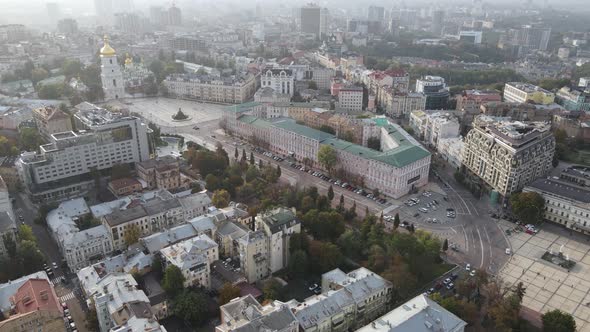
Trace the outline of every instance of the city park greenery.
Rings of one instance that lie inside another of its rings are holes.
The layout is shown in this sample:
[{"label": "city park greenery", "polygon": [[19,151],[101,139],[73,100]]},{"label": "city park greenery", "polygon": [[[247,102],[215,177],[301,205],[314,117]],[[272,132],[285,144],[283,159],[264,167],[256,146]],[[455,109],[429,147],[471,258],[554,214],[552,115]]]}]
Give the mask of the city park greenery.
[{"label": "city park greenery", "polygon": [[5,254],[0,256],[0,266],[3,266],[0,270],[0,284],[10,280],[14,280],[24,275],[27,275],[42,270],[45,262],[45,257],[38,247],[37,240],[34,235],[31,227],[27,225],[19,225],[16,238],[13,237],[8,234],[3,235],[1,239],[6,249]]}]

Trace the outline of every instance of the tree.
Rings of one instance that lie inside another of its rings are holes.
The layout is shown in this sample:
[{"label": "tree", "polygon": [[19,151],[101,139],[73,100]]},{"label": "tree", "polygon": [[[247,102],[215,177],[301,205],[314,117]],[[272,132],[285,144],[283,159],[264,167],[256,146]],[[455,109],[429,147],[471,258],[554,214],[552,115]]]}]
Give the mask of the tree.
[{"label": "tree", "polygon": [[132,177],[131,176],[131,168],[129,164],[123,163],[125,164],[116,164],[112,166],[111,171],[111,180],[113,180]]},{"label": "tree", "polygon": [[334,196],[334,191],[332,185],[330,185],[330,186],[327,193],[328,200],[331,202],[333,200]]},{"label": "tree", "polygon": [[37,246],[36,242],[32,241],[25,240],[20,242],[18,246],[16,255],[19,259],[22,266],[22,273],[26,275],[37,271],[41,270],[45,262],[45,258]]},{"label": "tree", "polygon": [[27,225],[21,224],[18,228],[18,233],[20,241],[29,241],[36,242],[36,239],[34,235],[31,227]]},{"label": "tree", "polygon": [[526,224],[537,224],[541,222],[543,218],[545,202],[542,196],[534,192],[520,192],[522,193],[513,194],[510,198],[510,202],[514,215],[522,222]]},{"label": "tree", "polygon": [[300,250],[306,252],[309,250],[309,241],[307,235],[304,233],[295,233],[290,236],[289,241],[289,250],[292,255],[295,252]]},{"label": "tree", "polygon": [[93,306],[89,306],[89,309],[86,314],[86,328],[90,331],[99,331],[99,323],[96,310],[94,304]]},{"label": "tree", "polygon": [[189,323],[194,327],[199,326],[207,320],[209,316],[209,312],[207,298],[203,292],[194,290],[185,290],[175,297],[172,302],[172,311],[174,315]]},{"label": "tree", "polygon": [[33,70],[32,70],[31,74],[32,78],[31,79],[34,85],[35,85],[40,81],[45,79],[49,77],[49,75],[47,71],[45,69],[41,68],[37,68]]},{"label": "tree", "polygon": [[230,201],[230,195],[228,191],[224,189],[220,189],[215,191],[212,198],[212,203],[215,207],[220,208],[224,208],[228,206]]},{"label": "tree", "polygon": [[338,208],[339,210],[343,210],[344,208],[344,197],[342,193],[339,200],[339,204]]},{"label": "tree", "polygon": [[39,131],[33,128],[22,128],[19,134],[19,142],[22,149],[28,151],[36,151],[40,145],[44,143],[44,141],[40,135]]},{"label": "tree", "polygon": [[264,283],[263,292],[265,301],[266,300],[275,300],[280,299],[281,292],[282,288],[282,286],[276,279],[272,278]]},{"label": "tree", "polygon": [[400,218],[398,213],[396,213],[394,219],[394,229],[397,229],[399,227],[400,223]]},{"label": "tree", "polygon": [[250,154],[250,158],[249,161],[251,165],[255,165],[255,158],[253,153],[251,150]]},{"label": "tree", "polygon": [[162,260],[160,256],[158,255],[154,255],[152,261],[151,267],[151,271],[155,273],[159,276],[162,274]]},{"label": "tree", "polygon": [[289,275],[293,278],[298,279],[302,278],[306,275],[308,267],[308,260],[307,253],[302,250],[297,250],[290,255],[289,260],[288,267]]},{"label": "tree", "polygon": [[175,120],[184,120],[188,119],[188,117],[187,115],[183,113],[181,109],[179,109],[177,113],[172,117]]},{"label": "tree", "polygon": [[277,177],[280,178],[282,173],[280,165],[277,164],[276,173],[277,173]]},{"label": "tree", "polygon": [[576,323],[573,317],[569,314],[562,311],[558,309],[553,310],[549,311],[542,315],[543,326],[543,330],[549,332],[572,332],[576,331]]},{"label": "tree", "polygon": [[237,148],[238,147],[235,147],[234,156],[235,159],[237,160],[239,157],[239,152]]},{"label": "tree", "polygon": [[245,173],[245,181],[247,182],[251,182],[257,179],[260,175],[260,173],[257,167],[253,165],[250,165]]},{"label": "tree", "polygon": [[16,242],[13,237],[10,233],[4,233],[3,236],[2,240],[7,253],[9,258],[13,260],[16,254],[17,246]]},{"label": "tree", "polygon": [[48,99],[53,100],[58,99],[62,96],[63,90],[63,85],[61,84],[40,84],[37,91],[38,97],[41,99]]},{"label": "tree", "polygon": [[445,239],[443,243],[442,250],[444,252],[446,252],[448,249],[449,244],[448,243],[448,239]]},{"label": "tree", "polygon": [[335,149],[328,145],[322,145],[319,150],[318,153],[318,160],[323,167],[330,173],[333,168],[337,162],[337,157]]},{"label": "tree", "polygon": [[165,269],[164,276],[162,282],[162,287],[169,295],[169,296],[173,297],[178,294],[183,290],[184,286],[185,278],[180,269],[176,266],[171,264]]},{"label": "tree", "polygon": [[223,285],[219,291],[219,305],[223,305],[229,302],[233,299],[239,297],[240,297],[240,288],[230,283],[227,282],[223,284]]},{"label": "tree", "polygon": [[342,262],[344,258],[339,248],[335,244],[328,242],[312,241],[310,244],[310,254],[312,266],[315,272],[321,273],[332,270],[339,266]]},{"label": "tree", "polygon": [[135,224],[131,224],[125,231],[124,236],[124,241],[127,246],[137,243],[141,235],[141,231],[139,227]]}]

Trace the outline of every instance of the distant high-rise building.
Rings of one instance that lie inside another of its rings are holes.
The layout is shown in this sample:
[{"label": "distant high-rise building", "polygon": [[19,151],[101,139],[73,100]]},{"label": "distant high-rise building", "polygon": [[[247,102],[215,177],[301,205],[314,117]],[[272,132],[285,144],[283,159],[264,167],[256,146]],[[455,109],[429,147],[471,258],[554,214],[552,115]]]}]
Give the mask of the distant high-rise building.
[{"label": "distant high-rise building", "polygon": [[385,15],[385,11],[384,7],[376,6],[370,6],[368,10],[368,15],[367,17],[369,21],[374,21],[383,22]]},{"label": "distant high-rise building", "polygon": [[431,30],[431,32],[437,36],[441,36],[443,31],[444,23],[445,12],[442,10],[437,10],[433,12]]},{"label": "distant high-rise building", "polygon": [[133,4],[132,0],[118,0],[113,3],[114,5],[113,11],[117,13],[128,13],[133,11]]},{"label": "distant high-rise building", "polygon": [[132,13],[119,13],[115,15],[115,25],[118,29],[127,34],[139,34],[143,32],[141,21],[139,15]]},{"label": "distant high-rise building", "polygon": [[66,18],[58,21],[57,27],[59,32],[63,34],[74,34],[78,32],[78,26],[77,21],[71,18]]},{"label": "distant high-rise building", "polygon": [[309,4],[301,8],[300,12],[301,32],[306,33],[312,33],[319,37],[321,28],[321,8],[318,6],[313,4]]},{"label": "distant high-rise building", "polygon": [[152,24],[157,25],[165,25],[165,24],[167,20],[167,12],[165,12],[163,8],[159,6],[154,6],[150,7],[150,20]]},{"label": "distant high-rise building", "polygon": [[536,27],[529,25],[523,25],[518,31],[516,35],[516,39],[515,44],[520,46],[525,47],[531,50],[537,50],[546,51],[548,46],[549,41],[551,32],[551,28]]},{"label": "distant high-rise building", "polygon": [[51,23],[51,24],[55,24],[60,18],[60,14],[59,5],[55,2],[48,2],[46,5],[48,17]]},{"label": "distant high-rise building", "polygon": [[95,11],[98,21],[99,25],[105,25],[109,26],[113,24],[113,0],[94,0],[95,7]]},{"label": "distant high-rise building", "polygon": [[174,5],[168,10],[168,25],[177,26],[183,25],[182,24],[182,15],[181,10]]},{"label": "distant high-rise building", "polygon": [[328,35],[329,29],[329,12],[327,8],[322,8],[320,12],[320,38],[324,38]]}]

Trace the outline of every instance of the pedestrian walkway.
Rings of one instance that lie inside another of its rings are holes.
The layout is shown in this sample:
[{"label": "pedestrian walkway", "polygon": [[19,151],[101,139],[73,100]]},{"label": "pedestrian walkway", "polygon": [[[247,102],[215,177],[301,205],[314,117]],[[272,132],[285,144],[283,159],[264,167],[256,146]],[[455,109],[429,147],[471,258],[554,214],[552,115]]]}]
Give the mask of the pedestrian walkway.
[{"label": "pedestrian walkway", "polygon": [[50,280],[53,285],[57,285],[61,283],[65,278],[64,276],[57,276],[59,277],[55,277]]},{"label": "pedestrian walkway", "polygon": [[76,298],[74,292],[70,292],[60,297],[60,301],[63,302],[65,302],[73,299]]}]

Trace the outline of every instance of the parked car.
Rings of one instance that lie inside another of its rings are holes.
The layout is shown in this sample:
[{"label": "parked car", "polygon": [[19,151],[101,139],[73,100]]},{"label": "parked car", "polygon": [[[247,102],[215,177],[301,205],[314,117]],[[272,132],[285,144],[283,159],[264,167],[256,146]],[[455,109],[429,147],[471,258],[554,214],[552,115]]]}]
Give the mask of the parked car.
[{"label": "parked car", "polygon": [[449,291],[450,290],[454,288],[454,283],[450,283],[449,284],[448,283],[446,287]]},{"label": "parked car", "polygon": [[511,255],[511,249],[510,248],[506,248],[505,252],[507,256],[508,255]]},{"label": "parked car", "polygon": [[472,270],[471,271],[469,275],[472,277],[474,277],[476,273],[476,270],[474,269]]},{"label": "parked car", "polygon": [[466,264],[466,271],[470,271],[471,269],[471,265],[470,264]]},{"label": "parked car", "polygon": [[314,291],[317,287],[318,289],[318,285],[316,284],[311,285],[308,289],[311,291]]},{"label": "parked car", "polygon": [[446,278],[443,282],[444,285],[447,285],[453,281],[449,278]]}]

